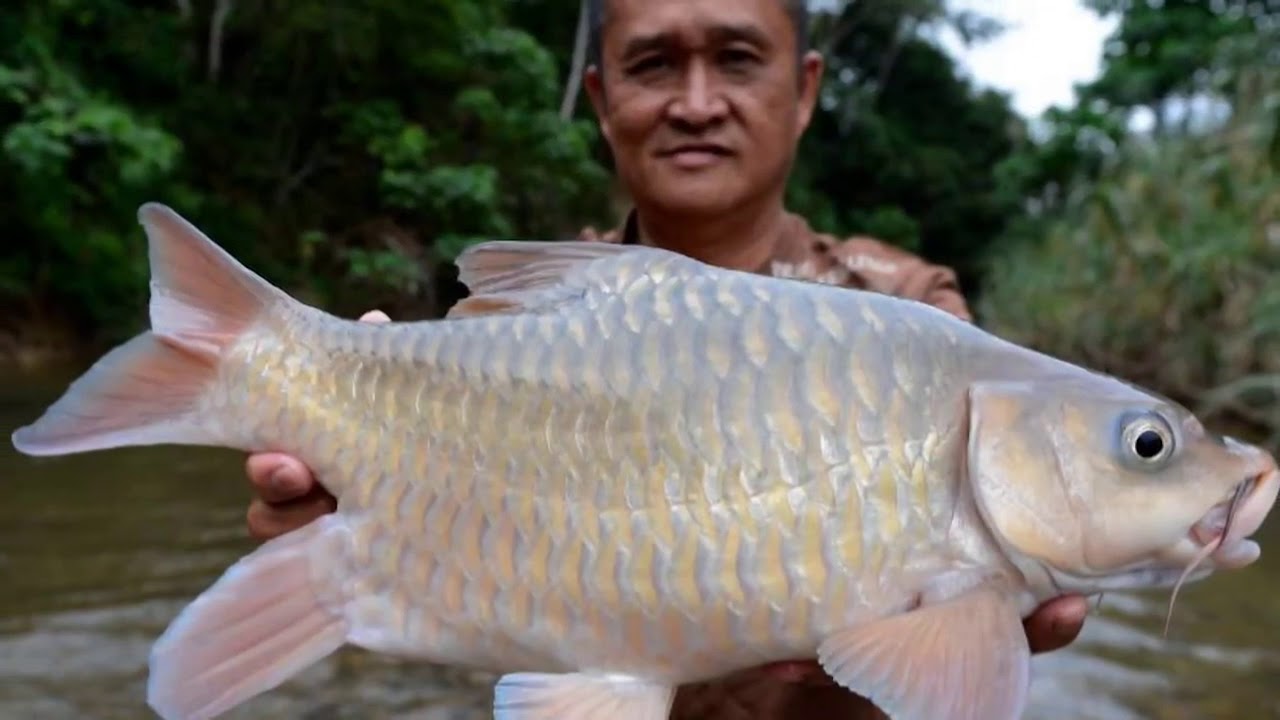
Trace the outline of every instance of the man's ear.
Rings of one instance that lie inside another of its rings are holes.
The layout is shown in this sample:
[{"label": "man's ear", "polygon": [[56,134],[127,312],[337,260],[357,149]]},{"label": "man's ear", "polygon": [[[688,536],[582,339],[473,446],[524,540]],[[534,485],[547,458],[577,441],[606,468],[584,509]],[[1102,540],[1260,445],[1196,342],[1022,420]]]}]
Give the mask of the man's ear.
[{"label": "man's ear", "polygon": [[815,109],[825,65],[824,57],[818,51],[810,50],[802,57],[799,78],[799,102],[797,108],[796,139],[798,140],[808,127]]},{"label": "man's ear", "polygon": [[590,65],[584,70],[583,83],[597,118],[600,129],[605,139],[611,143],[611,128],[607,111],[607,100],[605,93],[602,74],[596,65]]}]

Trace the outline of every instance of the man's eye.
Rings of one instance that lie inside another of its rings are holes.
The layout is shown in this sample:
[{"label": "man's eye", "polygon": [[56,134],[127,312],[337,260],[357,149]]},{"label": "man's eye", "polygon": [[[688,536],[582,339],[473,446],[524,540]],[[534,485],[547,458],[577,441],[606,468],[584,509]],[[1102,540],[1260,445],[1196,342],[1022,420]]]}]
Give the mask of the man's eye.
[{"label": "man's eye", "polygon": [[733,49],[728,49],[720,52],[720,59],[723,64],[738,67],[742,67],[756,63],[757,59],[756,55],[750,51]]},{"label": "man's eye", "polygon": [[649,73],[660,69],[666,66],[667,62],[662,56],[648,56],[635,61],[627,65],[626,70],[629,75],[639,75]]}]

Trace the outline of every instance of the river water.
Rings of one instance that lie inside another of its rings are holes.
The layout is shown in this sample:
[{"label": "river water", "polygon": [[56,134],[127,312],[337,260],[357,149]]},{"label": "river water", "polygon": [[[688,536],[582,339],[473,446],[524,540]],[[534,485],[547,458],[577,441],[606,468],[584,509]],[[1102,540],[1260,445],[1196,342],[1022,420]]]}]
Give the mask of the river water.
[{"label": "river water", "polygon": [[[64,458],[34,459],[18,455],[8,441],[13,429],[34,419],[65,387],[65,376],[0,376],[0,592],[0,720],[128,720],[154,717],[144,704],[148,648],[176,613],[252,546],[243,527],[248,494],[240,453],[184,448],[125,449]],[[1280,521],[1274,519],[1259,533],[1264,555],[1255,566],[1183,588],[1168,639],[1162,637],[1166,594],[1107,595],[1075,646],[1034,659],[1030,720],[1080,720],[1280,718],[1280,598]],[[486,717],[493,678],[438,667],[407,664],[351,649],[339,652],[283,686],[242,706],[225,717],[312,720],[362,719],[437,720]]]}]

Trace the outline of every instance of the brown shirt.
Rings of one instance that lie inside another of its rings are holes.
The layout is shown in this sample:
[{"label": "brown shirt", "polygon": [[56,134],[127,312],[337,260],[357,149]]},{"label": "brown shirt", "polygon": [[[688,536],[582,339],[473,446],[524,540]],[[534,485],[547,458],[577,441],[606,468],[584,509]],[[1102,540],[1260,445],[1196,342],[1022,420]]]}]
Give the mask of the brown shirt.
[{"label": "brown shirt", "polygon": [[[758,269],[761,274],[800,279],[872,291],[930,303],[967,321],[972,321],[971,312],[960,290],[956,275],[950,268],[929,263],[910,253],[870,237],[854,236],[840,240],[828,234],[815,232],[805,219],[793,213],[786,213],[784,227],[772,257],[765,267]],[[589,227],[582,230],[578,239],[635,244],[640,241],[633,211],[620,227],[601,234]]]},{"label": "brown shirt", "polygon": [[[929,303],[971,322],[971,312],[959,288],[955,273],[950,268],[931,264],[914,255],[870,237],[856,236],[840,240],[829,235],[815,232],[804,218],[787,212],[784,227],[771,259],[757,272],[879,292]],[[680,687],[670,716],[672,720],[810,720],[814,718],[841,718],[845,720],[879,720],[886,717],[865,701],[826,679],[803,683],[790,683],[756,671],[747,671],[719,681]],[[601,234],[589,227],[580,232],[579,239],[630,244],[640,243],[633,211],[620,227]]]}]

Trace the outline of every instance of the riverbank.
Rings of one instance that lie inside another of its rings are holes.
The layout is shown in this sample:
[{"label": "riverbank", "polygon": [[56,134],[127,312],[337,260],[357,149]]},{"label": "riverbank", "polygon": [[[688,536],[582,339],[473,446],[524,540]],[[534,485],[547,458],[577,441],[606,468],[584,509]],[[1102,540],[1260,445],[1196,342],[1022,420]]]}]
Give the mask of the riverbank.
[{"label": "riverbank", "polygon": [[66,367],[91,362],[99,349],[95,344],[78,338],[72,329],[55,326],[37,326],[29,324],[20,328],[0,328],[0,372],[8,374],[40,371],[52,367]]}]

